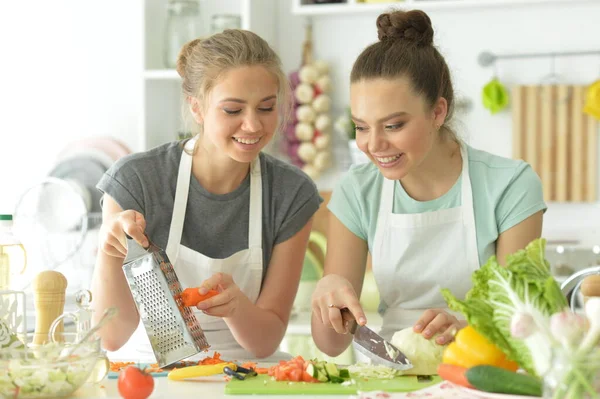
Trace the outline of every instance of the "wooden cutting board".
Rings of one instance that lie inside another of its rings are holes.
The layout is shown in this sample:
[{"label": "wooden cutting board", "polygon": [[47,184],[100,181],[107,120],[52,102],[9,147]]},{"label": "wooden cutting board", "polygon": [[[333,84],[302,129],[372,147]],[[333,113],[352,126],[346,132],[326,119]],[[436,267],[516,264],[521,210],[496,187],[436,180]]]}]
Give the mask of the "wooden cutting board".
[{"label": "wooden cutting board", "polygon": [[586,100],[586,87],[579,85],[537,85],[535,86],[516,86],[512,88],[513,158],[522,159],[529,163],[541,178],[545,201],[570,202],[597,202],[598,160],[598,122],[590,116],[583,113],[583,106]]},{"label": "wooden cutting board", "polygon": [[341,384],[327,383],[313,383],[277,381],[273,381],[270,376],[264,375],[260,375],[242,381],[233,379],[226,384],[225,393],[230,395],[245,394],[268,395],[344,395],[355,394],[360,391],[375,391],[380,390],[388,392],[410,392],[422,389],[439,383],[442,379],[438,376],[432,376],[432,380],[427,382],[419,382],[416,376],[401,376],[390,380],[362,379],[357,379],[355,384],[346,386]]}]

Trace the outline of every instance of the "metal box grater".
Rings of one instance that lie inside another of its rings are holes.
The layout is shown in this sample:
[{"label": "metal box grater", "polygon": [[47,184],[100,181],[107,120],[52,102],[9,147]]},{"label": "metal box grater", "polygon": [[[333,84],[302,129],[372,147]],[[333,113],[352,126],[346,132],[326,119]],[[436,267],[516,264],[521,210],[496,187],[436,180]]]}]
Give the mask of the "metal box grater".
[{"label": "metal box grater", "polygon": [[150,246],[146,250],[132,239],[128,239],[128,253],[123,266],[123,270],[129,285],[131,292],[152,347],[159,367],[163,367],[208,349],[209,345],[196,317],[188,307],[183,306],[181,297],[182,289],[177,276],[167,256],[165,251],[150,242]]}]

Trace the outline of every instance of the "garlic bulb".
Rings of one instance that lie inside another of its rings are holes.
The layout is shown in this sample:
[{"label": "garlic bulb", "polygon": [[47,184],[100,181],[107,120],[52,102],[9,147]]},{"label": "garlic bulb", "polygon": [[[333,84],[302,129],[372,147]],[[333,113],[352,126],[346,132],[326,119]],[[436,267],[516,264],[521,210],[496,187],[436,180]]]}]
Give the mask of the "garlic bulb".
[{"label": "garlic bulb", "polygon": [[331,142],[331,136],[328,134],[317,136],[314,141],[315,146],[318,150],[322,150],[328,148]]},{"label": "garlic bulb", "polygon": [[329,76],[322,76],[317,80],[316,85],[321,91],[321,92],[326,93],[330,92],[332,88],[332,85],[331,80]]},{"label": "garlic bulb", "polygon": [[296,111],[296,116],[298,120],[298,121],[306,123],[311,123],[315,120],[316,116],[316,113],[314,108],[309,105],[303,105],[299,107],[298,107]]},{"label": "garlic bulb", "polygon": [[301,143],[298,149],[298,155],[300,159],[306,163],[309,163],[313,161],[316,156],[317,152],[315,147],[312,143],[308,142],[304,142],[302,143]]},{"label": "garlic bulb", "polygon": [[312,105],[315,111],[319,112],[320,113],[325,113],[329,111],[331,106],[331,99],[328,95],[322,94],[320,94],[313,100]]},{"label": "garlic bulb", "polygon": [[295,96],[299,103],[302,104],[307,104],[311,102],[313,100],[314,96],[314,90],[311,85],[303,83],[299,85],[298,85],[296,89],[295,90]]},{"label": "garlic bulb", "polygon": [[311,65],[305,65],[300,69],[299,73],[299,77],[301,82],[310,84],[315,83],[319,76],[319,73],[317,68]]},{"label": "garlic bulb", "polygon": [[311,141],[314,136],[314,129],[312,125],[308,123],[298,123],[295,128],[295,134],[298,140],[303,141]]},{"label": "garlic bulb", "polygon": [[331,127],[331,118],[326,114],[322,114],[318,115],[315,121],[315,125],[316,129],[322,132],[328,132]]}]

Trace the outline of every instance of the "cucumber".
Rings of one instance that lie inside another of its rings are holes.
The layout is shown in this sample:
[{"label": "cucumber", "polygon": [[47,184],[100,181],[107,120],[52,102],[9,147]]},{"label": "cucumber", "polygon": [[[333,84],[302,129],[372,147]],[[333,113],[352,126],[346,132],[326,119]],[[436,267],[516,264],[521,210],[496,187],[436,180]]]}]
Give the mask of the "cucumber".
[{"label": "cucumber", "polygon": [[335,376],[330,376],[329,378],[331,383],[341,383],[345,381],[345,379]]},{"label": "cucumber", "polygon": [[318,371],[314,364],[313,363],[309,363],[306,368],[306,371],[311,377],[316,378],[318,377]]},{"label": "cucumber", "polygon": [[348,369],[339,369],[339,377],[342,378],[347,379],[345,378],[350,378],[350,374]]},{"label": "cucumber", "polygon": [[331,378],[332,377],[339,377],[339,371],[337,367],[334,363],[326,363],[324,366],[328,376]]},{"label": "cucumber", "polygon": [[531,396],[542,396],[542,381],[538,378],[533,376],[516,373],[508,370],[492,366],[484,365],[469,368],[466,372],[466,377],[469,383],[478,390],[494,393],[500,393]]},{"label": "cucumber", "polygon": [[317,380],[321,382],[325,382],[329,381],[327,374],[319,370],[317,373]]}]

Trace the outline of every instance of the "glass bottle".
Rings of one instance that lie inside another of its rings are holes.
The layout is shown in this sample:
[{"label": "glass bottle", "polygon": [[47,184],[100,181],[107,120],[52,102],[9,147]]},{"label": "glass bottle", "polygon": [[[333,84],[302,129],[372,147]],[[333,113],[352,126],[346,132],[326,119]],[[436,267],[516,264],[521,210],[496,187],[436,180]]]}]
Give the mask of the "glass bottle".
[{"label": "glass bottle", "polygon": [[11,289],[11,275],[17,274],[21,274],[25,271],[27,259],[25,250],[20,241],[13,232],[12,228],[13,226],[12,215],[4,214],[0,214],[0,291]]},{"label": "glass bottle", "polygon": [[163,60],[165,68],[175,68],[180,50],[188,42],[199,37],[199,4],[197,0],[169,0],[167,7],[167,15],[164,42],[164,49]]}]

